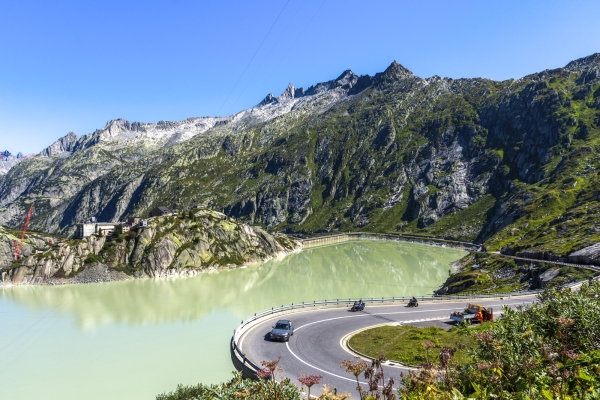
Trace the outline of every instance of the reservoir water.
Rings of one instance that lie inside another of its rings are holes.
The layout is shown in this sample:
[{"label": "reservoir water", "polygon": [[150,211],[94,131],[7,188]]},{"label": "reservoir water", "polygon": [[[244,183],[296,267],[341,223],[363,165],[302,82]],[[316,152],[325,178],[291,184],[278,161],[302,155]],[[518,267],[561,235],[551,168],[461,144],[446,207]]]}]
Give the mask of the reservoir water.
[{"label": "reservoir water", "polygon": [[465,251],[410,243],[358,240],[309,249],[280,260],[273,260],[243,269],[215,272],[188,278],[148,279],[85,285],[7,287],[0,289],[0,399],[153,399],[157,394],[175,389],[178,384],[213,383],[229,379],[234,368],[227,349],[232,332],[242,319],[261,310],[294,302],[341,298],[426,295],[432,293],[448,276],[449,264],[465,255]]}]

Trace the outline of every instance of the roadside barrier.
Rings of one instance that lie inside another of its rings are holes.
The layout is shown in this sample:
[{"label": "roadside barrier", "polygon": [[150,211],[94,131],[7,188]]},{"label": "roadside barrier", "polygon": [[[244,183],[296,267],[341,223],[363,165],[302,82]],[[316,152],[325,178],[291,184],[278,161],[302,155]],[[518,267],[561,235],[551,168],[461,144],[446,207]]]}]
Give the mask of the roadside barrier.
[{"label": "roadside barrier", "polygon": [[[294,303],[273,308],[257,313],[242,321],[238,327],[233,331],[233,335],[230,343],[230,349],[234,365],[243,372],[244,376],[250,378],[256,378],[256,371],[262,368],[249,359],[237,344],[238,336],[242,334],[245,327],[249,324],[256,321],[282,312],[301,309],[311,309],[343,306],[348,307],[360,299],[334,299],[308,302]],[[539,289],[538,290],[503,293],[488,294],[454,295],[450,296],[446,295],[420,296],[416,296],[417,300],[424,301],[474,300],[480,299],[503,298],[529,296],[539,294],[545,290]],[[382,304],[405,303],[409,301],[412,296],[408,297],[380,297],[362,298],[363,302],[367,304]],[[586,280],[561,286],[561,289],[572,288],[577,287],[589,281]],[[600,278],[600,274],[594,277],[594,279]]]},{"label": "roadside barrier", "polygon": [[369,232],[346,232],[348,233],[331,234],[320,236],[313,236],[306,238],[298,238],[302,243],[305,249],[329,244],[339,243],[355,239],[390,240],[416,243],[438,245],[469,250],[479,250],[482,246],[473,243],[454,240],[442,239],[415,235],[397,234],[367,233]]},{"label": "roadside barrier", "polygon": [[[392,234],[361,232],[346,232],[348,233],[328,234],[320,236],[303,237],[293,237],[302,242],[304,248],[309,248],[331,244],[344,242],[356,239],[390,240],[435,245],[445,247],[459,248],[469,251],[483,251],[482,245],[473,243],[448,239],[406,234]],[[530,262],[538,262],[586,269],[600,272],[600,267],[593,264],[585,264],[553,260],[549,260],[504,254],[499,252],[486,252],[489,254],[494,254],[503,257]]]}]

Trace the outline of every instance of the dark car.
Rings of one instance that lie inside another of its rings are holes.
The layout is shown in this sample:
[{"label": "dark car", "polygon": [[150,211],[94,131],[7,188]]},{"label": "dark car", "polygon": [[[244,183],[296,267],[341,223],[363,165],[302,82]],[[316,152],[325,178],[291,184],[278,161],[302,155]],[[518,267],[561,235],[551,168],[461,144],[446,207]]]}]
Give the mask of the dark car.
[{"label": "dark car", "polygon": [[273,328],[270,334],[270,340],[277,341],[288,341],[293,334],[293,326],[291,321],[287,320],[280,320],[271,328]]}]

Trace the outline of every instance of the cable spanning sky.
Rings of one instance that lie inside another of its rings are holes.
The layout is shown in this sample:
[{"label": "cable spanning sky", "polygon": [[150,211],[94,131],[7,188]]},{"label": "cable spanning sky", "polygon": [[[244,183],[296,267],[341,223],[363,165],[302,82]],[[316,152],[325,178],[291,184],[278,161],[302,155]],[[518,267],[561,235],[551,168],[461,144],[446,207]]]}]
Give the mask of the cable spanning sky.
[{"label": "cable spanning sky", "polygon": [[70,131],[83,135],[103,127],[108,120],[122,118],[132,121],[180,120],[197,116],[228,115],[257,104],[269,93],[279,95],[290,82],[300,88],[335,78],[348,68],[359,74],[373,74],[383,71],[394,59],[419,76],[484,77],[499,80],[521,77],[530,73],[564,66],[571,60],[600,52],[600,1],[493,2],[481,1],[318,0],[214,1],[98,1],[0,1],[0,151],[36,153]]}]

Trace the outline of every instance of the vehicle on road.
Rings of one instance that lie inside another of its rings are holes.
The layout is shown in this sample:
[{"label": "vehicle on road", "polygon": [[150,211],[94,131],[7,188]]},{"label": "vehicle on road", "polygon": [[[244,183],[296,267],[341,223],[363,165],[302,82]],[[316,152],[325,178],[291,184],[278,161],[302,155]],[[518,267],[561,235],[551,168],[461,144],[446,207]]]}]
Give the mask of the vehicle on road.
[{"label": "vehicle on road", "polygon": [[351,311],[360,311],[364,310],[365,306],[365,303],[364,303],[361,298],[359,301],[355,302],[354,303],[350,310]]},{"label": "vehicle on road", "polygon": [[481,305],[469,303],[463,312],[452,312],[450,315],[450,319],[456,322],[461,322],[465,321],[469,323],[478,322],[493,321],[493,308],[487,308]]},{"label": "vehicle on road", "polygon": [[408,307],[418,307],[418,302],[416,298],[412,298],[409,302],[407,306]]},{"label": "vehicle on road", "polygon": [[289,337],[293,335],[293,323],[289,320],[278,320],[276,324],[272,326],[272,330],[270,333],[270,340],[275,341],[289,341]]}]

